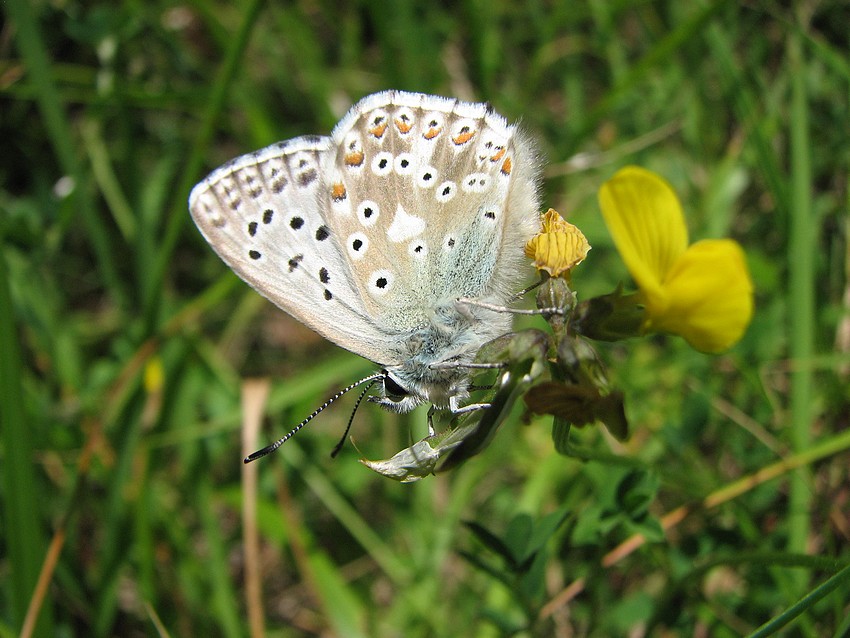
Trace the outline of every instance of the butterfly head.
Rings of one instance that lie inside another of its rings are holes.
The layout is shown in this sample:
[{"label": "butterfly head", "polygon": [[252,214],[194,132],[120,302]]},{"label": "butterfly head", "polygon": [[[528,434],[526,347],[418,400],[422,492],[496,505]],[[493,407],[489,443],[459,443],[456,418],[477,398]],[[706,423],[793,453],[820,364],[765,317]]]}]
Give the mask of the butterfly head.
[{"label": "butterfly head", "polygon": [[397,413],[406,413],[425,403],[430,403],[439,408],[446,408],[467,397],[469,381],[466,369],[460,368],[434,370],[423,379],[420,370],[410,370],[401,367],[393,370],[383,370],[383,376],[377,395],[369,397],[369,401],[377,404],[389,411]]},{"label": "butterfly head", "polygon": [[467,307],[451,299],[435,304],[428,323],[399,341],[398,363],[384,366],[379,392],[369,400],[392,412],[405,413],[428,402],[438,408],[449,408],[468,397],[470,381],[469,367],[482,345],[509,330],[511,320],[508,315],[481,308]]},{"label": "butterfly head", "polygon": [[427,399],[421,396],[413,387],[408,387],[405,382],[398,378],[396,374],[387,370],[383,370],[384,375],[379,390],[379,394],[369,397],[369,401],[377,404],[391,412],[406,413],[411,411]]}]

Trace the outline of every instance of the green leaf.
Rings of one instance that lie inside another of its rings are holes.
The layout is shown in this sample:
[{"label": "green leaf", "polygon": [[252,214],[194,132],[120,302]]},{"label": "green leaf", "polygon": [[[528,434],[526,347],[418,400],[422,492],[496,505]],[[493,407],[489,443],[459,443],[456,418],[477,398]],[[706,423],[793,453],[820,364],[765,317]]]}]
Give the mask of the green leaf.
[{"label": "green leaf", "polygon": [[508,544],[495,534],[479,523],[472,521],[465,521],[464,524],[476,537],[484,546],[504,559],[507,565],[514,569],[516,565],[515,555]]},{"label": "green leaf", "polygon": [[520,591],[524,600],[529,601],[536,601],[541,599],[545,591],[545,571],[549,556],[549,553],[541,550],[533,554],[534,558],[527,570],[520,578]]},{"label": "green leaf", "polygon": [[629,515],[633,520],[637,520],[646,514],[650,505],[655,500],[660,483],[658,476],[654,473],[638,470],[632,470],[627,473],[617,485],[616,496],[617,503],[620,509]]},{"label": "green leaf", "polygon": [[645,316],[644,308],[638,293],[623,295],[621,283],[614,292],[605,295],[592,298],[577,305],[571,326],[575,332],[591,339],[603,341],[619,341],[640,335]]},{"label": "green leaf", "polygon": [[570,432],[571,426],[569,421],[558,417],[554,417],[553,421],[552,438],[556,452],[562,455],[570,456]]},{"label": "green leaf", "polygon": [[[628,425],[625,413],[624,402],[622,392],[616,391],[604,396],[596,387],[571,385],[554,381],[540,383],[530,389],[523,397],[528,408],[534,413],[554,415],[562,424],[570,424],[581,427],[597,422],[602,422],[617,439],[624,440],[628,435]],[[563,437],[565,433],[560,431],[558,437]]]},{"label": "green leaf", "polygon": [[490,564],[476,554],[463,550],[458,550],[459,555],[475,567],[499,581],[503,583],[506,587],[511,588],[512,584],[511,574]]},{"label": "green leaf", "polygon": [[384,476],[404,483],[415,482],[435,473],[438,461],[444,456],[463,443],[466,438],[475,435],[477,428],[477,423],[472,422],[442,433],[427,437],[400,451],[389,459],[373,461],[361,458],[360,462],[367,467]]},{"label": "green leaf", "polygon": [[505,533],[505,543],[511,552],[514,564],[521,566],[528,555],[528,543],[532,532],[533,524],[531,516],[525,513],[520,513],[513,517],[509,524]]},{"label": "green leaf", "polygon": [[562,508],[548,514],[536,522],[527,545],[526,555],[523,560],[527,559],[532,553],[539,552],[558,530],[570,514],[570,510],[566,508]]}]

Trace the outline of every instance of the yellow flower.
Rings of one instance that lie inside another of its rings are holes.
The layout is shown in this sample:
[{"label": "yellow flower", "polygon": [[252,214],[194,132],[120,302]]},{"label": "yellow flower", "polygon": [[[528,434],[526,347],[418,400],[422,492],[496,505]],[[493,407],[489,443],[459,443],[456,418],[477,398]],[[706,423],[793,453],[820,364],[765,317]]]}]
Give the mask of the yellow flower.
[{"label": "yellow flower", "polygon": [[621,170],[599,190],[599,201],[603,216],[617,248],[640,291],[646,314],[643,330],[665,332],[682,336],[697,350],[713,354],[728,349],[741,338],[752,317],[753,309],[753,287],[742,248],[734,240],[703,240],[688,246],[688,234],[680,203],[670,185],[656,174],[632,165]]},{"label": "yellow flower", "polygon": [[585,237],[577,227],[565,221],[558,212],[550,208],[542,217],[542,231],[536,235],[526,244],[525,255],[534,260],[535,267],[539,270],[545,270],[552,278],[563,277],[568,277],[571,269],[582,262],[591,248]]}]

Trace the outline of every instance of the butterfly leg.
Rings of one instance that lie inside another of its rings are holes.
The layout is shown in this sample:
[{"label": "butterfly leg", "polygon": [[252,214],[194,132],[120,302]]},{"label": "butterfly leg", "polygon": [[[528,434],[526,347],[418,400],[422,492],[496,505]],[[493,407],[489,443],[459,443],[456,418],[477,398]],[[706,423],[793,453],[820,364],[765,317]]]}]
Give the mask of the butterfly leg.
[{"label": "butterfly leg", "polygon": [[[460,415],[476,411],[490,408],[492,404],[488,403],[474,403],[463,406],[459,406],[456,397],[450,397],[449,402],[449,410],[454,415]],[[433,424],[433,416],[437,410],[436,406],[431,405],[427,415],[429,437],[437,434]]]},{"label": "butterfly leg", "polygon": [[453,396],[449,400],[449,409],[453,414],[458,415],[480,410],[487,409],[493,404],[487,403],[474,403],[463,406],[459,406],[457,402],[457,398]]},{"label": "butterfly leg", "polygon": [[496,312],[509,313],[517,315],[561,315],[565,314],[565,309],[556,307],[533,309],[520,309],[497,305],[470,298],[457,298],[457,304],[475,306]]}]

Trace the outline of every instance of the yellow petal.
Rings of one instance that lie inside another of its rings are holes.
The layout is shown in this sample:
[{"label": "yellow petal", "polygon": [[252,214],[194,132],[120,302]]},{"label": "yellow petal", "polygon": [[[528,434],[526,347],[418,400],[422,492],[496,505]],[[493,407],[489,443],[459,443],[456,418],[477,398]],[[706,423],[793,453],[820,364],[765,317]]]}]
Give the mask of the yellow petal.
[{"label": "yellow petal", "polygon": [[651,298],[647,298],[648,329],[681,335],[697,350],[709,353],[723,352],[740,340],[753,315],[753,287],[743,250],[737,242],[728,239],[718,240],[704,240],[694,244],[672,265],[663,284],[665,307],[653,307]]},{"label": "yellow petal", "polygon": [[550,208],[543,217],[542,224],[542,231],[536,235],[526,244],[525,255],[534,260],[535,267],[539,270],[544,270],[556,278],[568,274],[571,269],[583,261],[591,247],[582,232],[575,226],[565,221],[555,210]]},{"label": "yellow petal", "polygon": [[630,166],[620,170],[599,189],[599,202],[604,219],[618,251],[639,288],[650,297],[663,295],[660,287],[670,269],[687,248],[688,235],[680,203],[670,185],[656,174],[635,166]]}]

